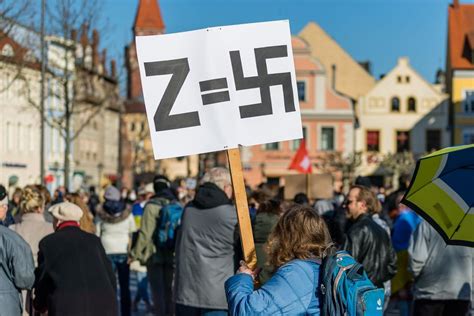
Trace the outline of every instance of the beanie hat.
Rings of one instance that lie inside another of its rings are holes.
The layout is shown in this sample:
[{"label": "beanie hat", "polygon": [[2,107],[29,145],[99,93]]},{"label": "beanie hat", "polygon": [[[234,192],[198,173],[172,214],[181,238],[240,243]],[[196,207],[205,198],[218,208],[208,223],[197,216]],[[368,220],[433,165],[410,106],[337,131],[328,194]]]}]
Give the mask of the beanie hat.
[{"label": "beanie hat", "polygon": [[111,185],[106,188],[104,196],[105,199],[111,201],[120,201],[121,199],[121,195],[119,190],[115,187]]}]

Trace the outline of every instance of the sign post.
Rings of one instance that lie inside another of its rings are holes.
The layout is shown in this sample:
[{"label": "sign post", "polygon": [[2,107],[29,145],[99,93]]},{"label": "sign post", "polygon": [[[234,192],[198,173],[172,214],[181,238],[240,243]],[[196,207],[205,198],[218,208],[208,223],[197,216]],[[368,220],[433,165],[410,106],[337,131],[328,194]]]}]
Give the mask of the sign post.
[{"label": "sign post", "polygon": [[210,28],[182,33],[136,37],[137,55],[148,122],[155,160],[223,150],[227,150],[245,261],[253,269],[256,265],[256,256],[239,151],[239,146],[250,146],[302,138],[301,118],[297,93],[296,78],[289,21],[267,22]]},{"label": "sign post", "polygon": [[227,150],[227,155],[229,162],[231,176],[235,198],[238,219],[242,246],[245,261],[252,270],[256,267],[257,261],[255,248],[249,212],[247,199],[242,170],[239,148],[235,148]]}]

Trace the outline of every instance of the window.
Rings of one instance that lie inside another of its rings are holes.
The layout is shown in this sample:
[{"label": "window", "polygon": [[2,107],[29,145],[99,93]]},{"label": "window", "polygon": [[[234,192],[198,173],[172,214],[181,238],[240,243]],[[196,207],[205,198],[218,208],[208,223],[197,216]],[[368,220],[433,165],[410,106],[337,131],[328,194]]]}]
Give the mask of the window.
[{"label": "window", "polygon": [[401,83],[402,81],[402,77],[401,76],[397,76],[397,83]]},{"label": "window", "polygon": [[396,134],[396,145],[397,143],[396,152],[398,153],[407,152],[405,151],[410,151],[410,138],[409,131],[397,131]]},{"label": "window", "polygon": [[146,123],[142,122],[141,121],[140,132],[144,132],[145,130],[145,124]]},{"label": "window", "polygon": [[6,125],[6,133],[7,145],[7,149],[9,150],[13,149],[13,131],[12,124],[9,122],[7,122]]},{"label": "window", "polygon": [[9,44],[5,44],[2,49],[1,54],[4,56],[10,57],[14,56],[14,51],[11,45]]},{"label": "window", "polygon": [[463,144],[466,145],[470,144],[474,144],[474,130],[468,130],[463,132]]},{"label": "window", "polygon": [[133,131],[131,132],[135,131],[135,124],[136,123],[132,122],[130,124],[130,131]]},{"label": "window", "polygon": [[321,150],[330,151],[334,150],[334,128],[332,127],[322,127],[321,130],[321,144],[320,148]]},{"label": "window", "polygon": [[393,97],[391,100],[391,111],[394,112],[400,112],[400,99],[397,97]]},{"label": "window", "polygon": [[466,92],[465,90],[464,106],[463,106],[465,114],[466,113],[474,113],[474,90],[467,90]]},{"label": "window", "polygon": [[265,144],[265,150],[279,150],[279,142],[273,142],[275,143],[271,143]]},{"label": "window", "polygon": [[441,148],[441,130],[437,129],[433,129],[435,130],[426,130],[426,150],[427,152],[431,152],[437,150]]},{"label": "window", "polygon": [[[301,142],[301,139],[296,139],[298,140],[294,140],[292,141],[292,145],[291,147],[293,151],[298,150],[299,147]],[[305,127],[303,127],[303,139],[307,140],[306,139],[307,135],[307,128]]]},{"label": "window", "polygon": [[410,78],[411,77],[407,76],[406,75],[405,80],[406,83],[410,83]]},{"label": "window", "polygon": [[380,140],[380,132],[378,131],[369,130],[368,132],[367,130],[366,137],[367,151],[371,151],[378,152],[380,149],[380,144],[379,146]]},{"label": "window", "polygon": [[21,123],[18,123],[17,126],[17,150],[22,151],[23,151],[24,147],[23,132],[22,126]]},{"label": "window", "polygon": [[298,97],[299,101],[305,101],[306,99],[305,93],[306,89],[306,82],[304,81],[297,81],[297,83]]},{"label": "window", "polygon": [[408,104],[408,112],[416,112],[416,99],[414,97],[410,97],[407,102]]}]

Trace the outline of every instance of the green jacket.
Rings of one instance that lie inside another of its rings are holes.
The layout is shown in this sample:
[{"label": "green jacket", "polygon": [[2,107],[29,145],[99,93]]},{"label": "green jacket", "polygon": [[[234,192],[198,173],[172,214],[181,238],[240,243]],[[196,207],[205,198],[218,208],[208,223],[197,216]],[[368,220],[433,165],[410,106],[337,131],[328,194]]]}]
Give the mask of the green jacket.
[{"label": "green jacket", "polygon": [[159,229],[159,218],[162,207],[170,203],[170,201],[164,198],[155,198],[157,197],[151,199],[145,206],[143,215],[141,221],[141,225],[136,242],[132,249],[130,254],[133,259],[138,260],[142,265],[153,264],[173,264],[174,252],[173,250],[158,249],[155,245],[155,238],[156,230]]},{"label": "green jacket", "polygon": [[273,267],[268,266],[266,265],[267,257],[265,250],[265,244],[269,235],[279,220],[279,216],[275,214],[269,213],[263,212],[265,213],[258,213],[256,217],[255,224],[253,229],[253,233],[255,242],[255,246],[257,258],[257,266],[263,269],[260,274],[260,281],[262,285],[269,279],[270,279],[273,273]]}]

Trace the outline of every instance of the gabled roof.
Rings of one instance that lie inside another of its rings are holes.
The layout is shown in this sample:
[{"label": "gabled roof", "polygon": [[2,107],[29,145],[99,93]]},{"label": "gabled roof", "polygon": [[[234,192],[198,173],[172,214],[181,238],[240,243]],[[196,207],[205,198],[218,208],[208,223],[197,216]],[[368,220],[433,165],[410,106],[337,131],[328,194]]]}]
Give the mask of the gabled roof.
[{"label": "gabled roof", "polygon": [[165,27],[157,0],[140,0],[139,3],[137,13],[135,18],[134,27],[134,31],[140,30],[157,31],[162,31]]},{"label": "gabled roof", "polygon": [[474,69],[474,63],[472,63],[470,50],[474,50],[474,30],[474,4],[459,4],[459,0],[454,0],[454,3],[449,6],[448,11],[448,50],[449,62],[451,69]]}]

